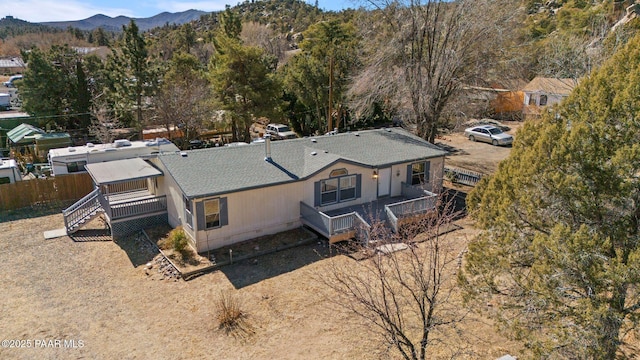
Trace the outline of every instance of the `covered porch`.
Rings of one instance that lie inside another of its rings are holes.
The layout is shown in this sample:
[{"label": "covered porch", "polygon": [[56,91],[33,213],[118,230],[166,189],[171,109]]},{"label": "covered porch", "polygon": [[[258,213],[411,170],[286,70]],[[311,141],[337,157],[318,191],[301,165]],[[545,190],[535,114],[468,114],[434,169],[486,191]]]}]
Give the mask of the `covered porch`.
[{"label": "covered porch", "polygon": [[368,232],[372,221],[379,221],[386,223],[395,233],[403,223],[417,216],[436,209],[438,195],[414,186],[402,183],[402,196],[378,198],[374,201],[345,207],[324,212],[317,209],[303,202],[300,203],[301,222],[330,240],[330,244],[354,238],[364,241],[368,241]]},{"label": "covered porch", "polygon": [[163,173],[141,158],[130,159],[85,165],[86,169],[92,178],[96,187],[94,191],[67,209],[63,211],[67,232],[71,233],[75,231],[83,224],[99,213],[104,213],[105,218],[109,225],[113,237],[130,233],[162,219],[166,222],[167,212],[167,203],[165,195],[157,195],[157,186],[156,179]]}]

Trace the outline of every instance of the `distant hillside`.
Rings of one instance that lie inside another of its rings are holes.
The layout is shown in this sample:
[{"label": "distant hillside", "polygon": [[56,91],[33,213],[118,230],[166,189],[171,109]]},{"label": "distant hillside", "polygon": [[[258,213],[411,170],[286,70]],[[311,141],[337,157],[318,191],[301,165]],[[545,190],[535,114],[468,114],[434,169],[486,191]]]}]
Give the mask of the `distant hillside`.
[{"label": "distant hillside", "polygon": [[74,21],[44,22],[39,24],[61,29],[66,29],[70,27],[82,30],[89,31],[99,28],[103,28],[104,30],[117,32],[122,31],[122,26],[129,24],[130,20],[133,19],[141,31],[147,30],[167,24],[174,24],[179,25],[193,21],[198,19],[207,12],[196,10],[188,10],[183,12],[173,13],[164,12],[149,18],[131,18],[123,16],[119,16],[114,18],[105,15],[99,14],[83,20]]},{"label": "distant hillside", "polygon": [[0,39],[4,39],[12,37],[29,33],[55,32],[59,30],[51,27],[39,24],[29,22],[15,18],[11,16],[7,16],[7,17],[0,19]]}]

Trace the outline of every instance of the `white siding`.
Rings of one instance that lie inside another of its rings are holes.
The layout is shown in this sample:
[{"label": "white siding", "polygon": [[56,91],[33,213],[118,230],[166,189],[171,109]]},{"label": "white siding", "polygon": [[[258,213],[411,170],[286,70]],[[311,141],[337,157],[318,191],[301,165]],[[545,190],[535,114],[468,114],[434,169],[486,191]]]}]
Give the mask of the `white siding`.
[{"label": "white siding", "polygon": [[[293,229],[301,226],[300,217],[300,203],[303,182],[285,184],[227,194],[218,197],[227,197],[228,225],[215,229],[197,231],[197,250],[200,252],[220,247],[266,235]],[[197,203],[209,198],[196,199]],[[194,209],[198,206],[194,204]],[[194,222],[198,222],[194,217]],[[198,224],[194,224],[196,229]]]},{"label": "white siding", "polygon": [[[338,163],[305,180],[301,181],[209,197],[225,197],[227,201],[227,210],[228,224],[219,228],[197,231],[198,226],[197,211],[198,203],[210,198],[197,198],[193,203],[193,229],[185,223],[183,195],[175,181],[162,167],[160,161],[153,161],[166,175],[158,179],[158,195],[167,195],[168,219],[172,227],[182,225],[190,238],[198,240],[194,243],[198,253],[262,236],[300,227],[300,202],[302,201],[311,206],[315,204],[315,182],[328,178],[332,170],[345,168],[349,175],[361,174],[361,197],[354,200],[318,208],[322,211],[327,211],[343,207],[371,202],[377,199],[377,179],[372,178],[374,169],[344,162]],[[430,180],[425,189],[438,193],[441,192],[444,157],[426,160],[430,162]],[[406,181],[408,163],[391,166],[391,196],[401,196],[401,183]]]}]

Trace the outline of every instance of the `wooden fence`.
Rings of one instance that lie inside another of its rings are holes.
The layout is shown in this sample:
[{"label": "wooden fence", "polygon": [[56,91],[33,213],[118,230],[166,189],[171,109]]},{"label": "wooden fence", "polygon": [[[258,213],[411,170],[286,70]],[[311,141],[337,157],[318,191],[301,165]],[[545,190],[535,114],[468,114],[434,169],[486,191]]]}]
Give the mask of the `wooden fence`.
[{"label": "wooden fence", "polygon": [[72,201],[77,200],[90,193],[93,189],[93,183],[91,177],[86,173],[72,174],[42,179],[37,179],[20,181],[12,184],[4,184],[0,185],[0,211],[9,210],[14,210],[35,205],[44,205],[62,201]]}]

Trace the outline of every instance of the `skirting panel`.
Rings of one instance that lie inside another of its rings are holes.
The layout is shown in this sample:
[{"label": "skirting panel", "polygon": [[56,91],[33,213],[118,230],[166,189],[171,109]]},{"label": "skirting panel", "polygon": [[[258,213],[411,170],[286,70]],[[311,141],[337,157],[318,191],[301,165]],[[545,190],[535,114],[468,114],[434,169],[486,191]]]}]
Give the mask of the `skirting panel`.
[{"label": "skirting panel", "polygon": [[152,216],[120,221],[111,224],[112,237],[115,239],[121,237],[137,232],[145,228],[151,227],[162,224],[167,224],[168,220],[167,213]]}]

